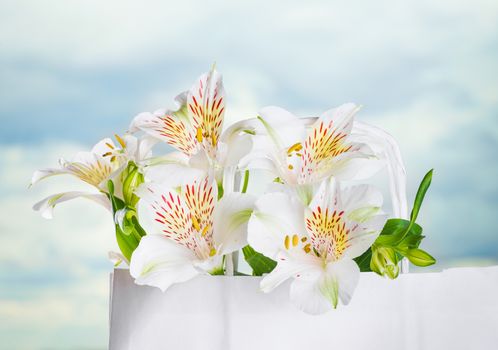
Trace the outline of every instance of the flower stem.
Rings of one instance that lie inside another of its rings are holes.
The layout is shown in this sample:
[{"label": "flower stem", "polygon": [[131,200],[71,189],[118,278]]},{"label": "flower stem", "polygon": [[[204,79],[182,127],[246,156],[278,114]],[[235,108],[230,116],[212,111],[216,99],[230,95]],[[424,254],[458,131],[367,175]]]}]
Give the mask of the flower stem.
[{"label": "flower stem", "polygon": [[243,187],[242,188],[241,193],[246,193],[248,187],[249,175],[249,170],[245,170],[244,177]]}]

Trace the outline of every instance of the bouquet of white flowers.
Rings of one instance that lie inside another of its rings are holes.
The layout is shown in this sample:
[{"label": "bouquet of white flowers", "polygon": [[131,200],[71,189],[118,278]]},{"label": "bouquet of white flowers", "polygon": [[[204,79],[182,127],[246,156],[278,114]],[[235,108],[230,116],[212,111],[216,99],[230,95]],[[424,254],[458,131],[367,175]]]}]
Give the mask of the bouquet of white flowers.
[{"label": "bouquet of white flowers", "polygon": [[[126,263],[136,284],[154,286],[166,291],[171,285],[189,280],[201,274],[220,275],[244,275],[238,269],[239,251],[251,268],[253,276],[264,276],[260,285],[262,292],[269,292],[290,278],[290,298],[301,310],[313,314],[322,313],[350,301],[362,271],[372,271],[392,279],[398,276],[402,260],[406,258],[418,267],[435,264],[435,258],[419,248],[423,230],[416,222],[418,212],[431,180],[432,170],[422,180],[409,216],[407,207],[404,166],[395,140],[387,132],[354,119],[359,107],[350,103],[328,110],[316,118],[299,118],[279,107],[264,107],[255,118],[242,121],[223,129],[226,98],[221,75],[214,69],[201,75],[190,89],[176,97],[177,108],[138,114],[124,135],[98,142],[90,152],[79,153],[70,161],[60,160],[60,168],[35,171],[31,184],[57,174],[70,174],[95,187],[94,193],[78,192],[58,193],[35,204],[34,208],[49,218],[56,204],[79,197],[87,198],[102,205],[112,213],[120,253],[110,253],[116,264]],[[365,181],[383,168],[387,168],[392,202],[392,216],[384,213],[382,193]],[[264,193],[257,196],[248,187],[252,173],[258,170],[272,175]],[[164,155],[152,155],[152,148],[163,141],[176,150]]]}]

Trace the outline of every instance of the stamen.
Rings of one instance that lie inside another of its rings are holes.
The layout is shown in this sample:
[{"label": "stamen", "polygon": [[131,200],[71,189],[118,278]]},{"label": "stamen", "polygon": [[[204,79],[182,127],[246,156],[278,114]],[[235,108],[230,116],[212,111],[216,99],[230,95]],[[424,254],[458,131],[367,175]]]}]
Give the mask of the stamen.
[{"label": "stamen", "polygon": [[215,146],[217,145],[217,138],[215,134],[213,133],[211,136],[212,145]]},{"label": "stamen", "polygon": [[287,235],[286,234],[284,241],[284,245],[286,249],[289,249],[290,247],[290,237]]},{"label": "stamen", "polygon": [[305,236],[306,237],[302,237],[301,240],[303,243],[307,241],[307,237]]},{"label": "stamen", "polygon": [[209,255],[211,257],[215,255],[216,255],[217,252],[215,248],[211,248]]},{"label": "stamen", "polygon": [[105,142],[106,146],[110,147],[109,148],[114,150],[116,148],[111,144],[106,142],[106,144]]},{"label": "stamen", "polygon": [[294,166],[293,168],[293,165],[289,164],[288,167],[289,170],[293,170]]},{"label": "stamen", "polygon": [[292,244],[294,247],[298,245],[299,241],[299,238],[297,234],[294,234],[292,238]]},{"label": "stamen", "polygon": [[302,148],[302,144],[299,142],[293,145],[288,149],[287,153],[290,154],[295,151],[300,151]]},{"label": "stamen", "polygon": [[196,138],[199,143],[201,143],[203,139],[202,130],[199,126],[197,129],[196,136]]},{"label": "stamen", "polygon": [[203,237],[205,236],[210,228],[210,225],[206,225],[208,226],[205,226],[201,234]]},{"label": "stamen", "polygon": [[310,253],[311,249],[311,244],[309,243],[307,244],[303,247],[303,249],[306,253]]},{"label": "stamen", "polygon": [[119,143],[123,149],[126,148],[126,144],[124,140],[117,134],[115,134],[115,137],[116,139]]},{"label": "stamen", "polygon": [[195,230],[199,232],[200,230],[200,226],[199,222],[195,216],[191,216],[192,224]]},{"label": "stamen", "polygon": [[106,157],[112,155],[112,152],[107,152],[103,154],[102,157]]}]

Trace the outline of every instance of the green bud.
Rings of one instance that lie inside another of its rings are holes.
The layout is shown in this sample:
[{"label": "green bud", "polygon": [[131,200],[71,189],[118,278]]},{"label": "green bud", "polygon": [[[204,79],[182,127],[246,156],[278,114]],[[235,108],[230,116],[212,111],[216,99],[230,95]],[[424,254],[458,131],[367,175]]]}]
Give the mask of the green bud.
[{"label": "green bud", "polygon": [[420,249],[416,248],[413,249],[409,249],[406,253],[405,255],[410,261],[410,262],[417,266],[424,267],[432,265],[437,261],[431,255],[424,251]]},{"label": "green bud", "polygon": [[395,251],[391,248],[383,247],[372,247],[372,256],[370,264],[371,270],[382,276],[386,276],[391,279],[394,279],[398,277],[400,271],[398,258]]},{"label": "green bud", "polygon": [[123,198],[126,204],[130,205],[131,207],[135,207],[139,199],[134,193],[138,186],[144,182],[144,178],[143,174],[139,170],[139,169],[133,162],[129,162],[127,168],[123,171],[122,175],[123,181]]}]

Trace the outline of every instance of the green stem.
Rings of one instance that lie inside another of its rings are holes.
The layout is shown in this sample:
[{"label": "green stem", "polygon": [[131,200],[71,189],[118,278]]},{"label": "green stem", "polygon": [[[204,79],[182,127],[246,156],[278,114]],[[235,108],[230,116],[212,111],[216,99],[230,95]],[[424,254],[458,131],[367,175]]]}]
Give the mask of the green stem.
[{"label": "green stem", "polygon": [[248,185],[249,177],[249,170],[245,170],[244,177],[243,187],[242,188],[241,193],[246,193]]}]

